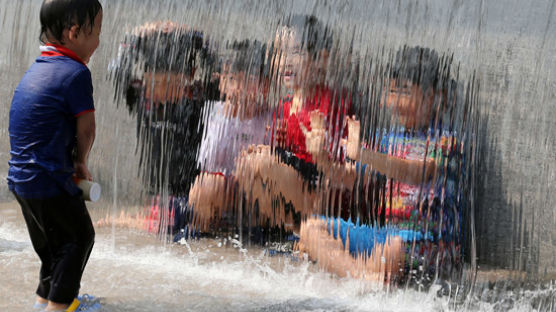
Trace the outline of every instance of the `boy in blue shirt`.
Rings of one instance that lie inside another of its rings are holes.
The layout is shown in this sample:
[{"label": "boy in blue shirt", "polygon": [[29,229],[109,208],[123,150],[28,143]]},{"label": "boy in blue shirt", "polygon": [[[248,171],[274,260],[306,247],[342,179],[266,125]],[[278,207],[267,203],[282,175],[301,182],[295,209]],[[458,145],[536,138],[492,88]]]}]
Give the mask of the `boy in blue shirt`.
[{"label": "boy in blue shirt", "polygon": [[[77,299],[82,275],[94,242],[94,228],[82,197],[82,192],[75,184],[74,179],[93,180],[87,166],[87,159],[95,137],[95,123],[93,93],[91,74],[86,65],[99,44],[102,20],[102,7],[98,0],[44,0],[40,11],[42,54],[25,74],[15,91],[10,111],[9,129],[11,148],[11,159],[9,163],[8,185],[21,206],[33,246],[42,263],[35,308],[43,308],[47,311],[74,311],[80,304]],[[85,311],[82,303],[79,311]]]}]

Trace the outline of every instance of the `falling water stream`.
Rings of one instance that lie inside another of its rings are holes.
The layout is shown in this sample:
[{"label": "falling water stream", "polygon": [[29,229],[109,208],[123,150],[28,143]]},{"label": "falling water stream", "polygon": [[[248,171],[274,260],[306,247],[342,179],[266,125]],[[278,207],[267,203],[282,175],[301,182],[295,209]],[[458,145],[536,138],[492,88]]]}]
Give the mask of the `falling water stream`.
[{"label": "falling water stream", "polygon": [[[97,227],[96,243],[81,288],[104,298],[106,311],[556,311],[556,170],[556,1],[423,0],[419,1],[275,1],[103,0],[104,20],[100,46],[89,64],[93,78],[97,125],[96,142],[88,165],[95,180],[103,186],[103,200],[87,204]],[[0,172],[7,174],[9,156],[8,114],[12,95],[23,73],[38,55],[40,0],[0,0],[0,160]],[[31,305],[38,264],[16,203],[4,183],[0,188],[0,311],[20,311]],[[297,116],[310,124],[309,135],[300,121],[306,151],[288,141],[292,134],[278,125],[288,119],[296,98],[286,80],[301,81],[301,90],[320,90],[321,99],[329,96],[329,104]],[[426,167],[414,175],[392,171],[392,180],[375,172],[384,154],[412,160],[412,146],[425,149],[420,157],[435,159],[439,167],[430,183]],[[388,101],[387,90],[398,88],[391,82],[426,81],[433,74],[430,84],[443,91],[408,114],[408,106]],[[428,57],[438,67],[411,72],[411,62],[426,63]],[[370,250],[352,232],[375,236]],[[224,124],[217,124],[228,104],[239,99]],[[399,61],[416,46],[428,49],[405,61]],[[401,245],[406,250],[399,255],[378,250],[395,250]],[[337,231],[340,218],[348,232]],[[241,83],[240,93],[233,93],[233,85]],[[246,136],[242,129],[257,129]],[[375,165],[360,166],[368,160]]]}]

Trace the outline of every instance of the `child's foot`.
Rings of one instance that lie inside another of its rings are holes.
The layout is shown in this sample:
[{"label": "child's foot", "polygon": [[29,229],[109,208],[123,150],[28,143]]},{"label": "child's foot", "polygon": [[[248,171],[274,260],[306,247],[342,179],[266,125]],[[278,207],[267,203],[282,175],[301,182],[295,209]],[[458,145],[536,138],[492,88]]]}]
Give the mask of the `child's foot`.
[{"label": "child's foot", "polygon": [[77,297],[67,309],[59,312],[97,312],[101,311],[102,307],[101,303],[99,298],[86,294]]},{"label": "child's foot", "polygon": [[47,306],[48,304],[48,300],[41,297],[37,295],[36,298],[36,300],[33,306],[33,311],[40,311],[44,310]]},{"label": "child's foot", "polygon": [[99,303],[101,302],[101,298],[87,294],[82,294],[84,295],[80,295],[76,298],[81,302],[86,302],[89,304],[95,303]]},{"label": "child's foot", "polygon": [[47,307],[48,303],[43,303],[35,302],[35,304],[33,306],[33,311],[42,311]]},{"label": "child's foot", "polygon": [[81,302],[75,311],[78,312],[94,312],[101,311],[102,307],[100,300],[100,298],[90,295],[86,294],[82,294],[84,295],[78,296],[78,300]]}]

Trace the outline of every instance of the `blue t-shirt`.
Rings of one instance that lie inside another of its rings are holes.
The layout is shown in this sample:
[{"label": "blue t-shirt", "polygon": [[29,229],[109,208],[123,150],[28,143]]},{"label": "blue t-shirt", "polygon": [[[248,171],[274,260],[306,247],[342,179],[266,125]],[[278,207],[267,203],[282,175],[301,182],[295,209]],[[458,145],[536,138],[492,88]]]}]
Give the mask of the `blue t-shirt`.
[{"label": "blue t-shirt", "polygon": [[9,163],[8,183],[10,190],[25,198],[48,198],[67,193],[73,196],[79,195],[80,191],[72,180],[74,169],[72,154],[76,144],[76,119],[81,115],[94,110],[93,89],[90,70],[84,65],[67,56],[40,56],[25,74],[15,91],[10,110],[9,130],[11,149],[11,159]]}]

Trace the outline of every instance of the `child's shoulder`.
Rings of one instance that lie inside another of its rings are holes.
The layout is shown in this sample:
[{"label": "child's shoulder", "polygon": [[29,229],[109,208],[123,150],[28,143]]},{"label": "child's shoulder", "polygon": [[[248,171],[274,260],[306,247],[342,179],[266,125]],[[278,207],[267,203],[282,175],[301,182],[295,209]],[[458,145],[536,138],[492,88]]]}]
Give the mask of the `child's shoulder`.
[{"label": "child's shoulder", "polygon": [[87,66],[69,57],[65,56],[57,56],[51,57],[43,56],[39,56],[36,60],[34,64],[35,65],[43,67],[52,67],[57,69],[61,69],[62,71],[70,73],[75,72],[90,72]]},{"label": "child's shoulder", "polygon": [[50,58],[39,57],[30,67],[22,78],[17,88],[18,92],[38,94],[51,93],[60,94],[65,94],[70,89],[84,89],[88,90],[92,88],[92,81],[91,74],[88,68],[82,64],[76,62],[71,59],[62,57]]},{"label": "child's shoulder", "polygon": [[43,56],[37,58],[35,62],[28,71],[34,75],[39,75],[44,77],[48,77],[49,81],[55,83],[70,83],[76,79],[83,80],[91,80],[91,74],[88,67],[68,57],[63,56],[53,57],[41,57]]}]

